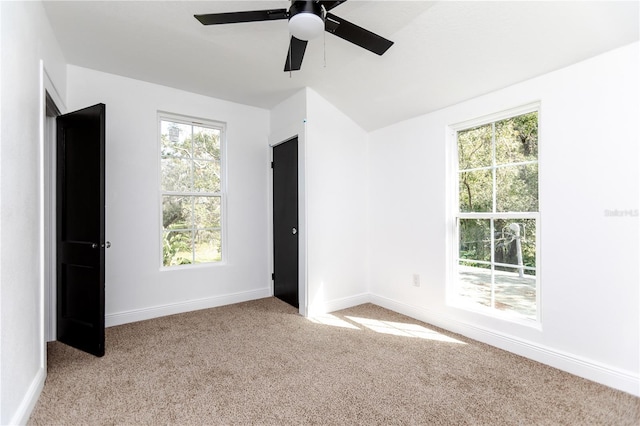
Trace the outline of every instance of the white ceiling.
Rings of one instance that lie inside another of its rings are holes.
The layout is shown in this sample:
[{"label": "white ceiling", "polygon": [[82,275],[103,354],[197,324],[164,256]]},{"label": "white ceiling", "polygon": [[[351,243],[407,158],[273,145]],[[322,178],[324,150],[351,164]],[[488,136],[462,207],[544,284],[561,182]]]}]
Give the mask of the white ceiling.
[{"label": "white ceiling", "polygon": [[380,57],[330,34],[309,43],[301,70],[291,74],[283,72],[289,37],[286,20],[267,22],[204,26],[193,18],[194,14],[289,7],[289,1],[78,1],[68,2],[46,1],[45,8],[67,61],[72,64],[263,108],[271,108],[304,86],[312,88],[368,131],[460,102],[571,64],[639,39],[639,1],[495,2],[362,1],[350,0],[334,9],[333,13],[395,42],[386,54]]}]

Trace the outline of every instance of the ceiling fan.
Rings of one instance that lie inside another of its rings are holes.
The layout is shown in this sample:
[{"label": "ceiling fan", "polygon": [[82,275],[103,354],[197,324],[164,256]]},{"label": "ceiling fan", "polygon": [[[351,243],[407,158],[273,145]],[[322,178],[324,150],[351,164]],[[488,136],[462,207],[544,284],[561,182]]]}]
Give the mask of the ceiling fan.
[{"label": "ceiling fan", "polygon": [[341,38],[379,55],[383,54],[392,46],[393,42],[328,12],[346,1],[342,0],[329,1],[315,0],[302,1],[298,0],[292,0],[289,9],[277,9],[193,15],[204,25],[211,25],[237,23],[278,20],[287,19],[291,38],[289,49],[286,60],[284,71],[300,70],[308,40],[319,36],[324,30]]}]

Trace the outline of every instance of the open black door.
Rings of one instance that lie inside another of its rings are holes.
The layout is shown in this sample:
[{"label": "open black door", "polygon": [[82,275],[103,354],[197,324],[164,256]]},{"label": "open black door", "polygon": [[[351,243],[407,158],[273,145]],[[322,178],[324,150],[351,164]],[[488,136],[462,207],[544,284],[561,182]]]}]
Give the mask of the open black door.
[{"label": "open black door", "polygon": [[104,356],[105,322],[105,249],[109,244],[105,239],[105,104],[100,104],[57,117],[57,198],[56,202],[57,254],[57,340],[97,356]]},{"label": "open black door", "polygon": [[273,147],[273,214],[274,266],[274,296],[297,308],[299,307],[298,277],[298,139],[296,138]]}]

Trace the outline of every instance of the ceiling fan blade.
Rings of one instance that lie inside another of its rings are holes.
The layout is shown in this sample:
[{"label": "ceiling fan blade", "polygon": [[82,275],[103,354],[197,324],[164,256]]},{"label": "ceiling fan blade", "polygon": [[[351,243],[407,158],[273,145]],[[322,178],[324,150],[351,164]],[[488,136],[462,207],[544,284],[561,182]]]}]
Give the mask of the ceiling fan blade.
[{"label": "ceiling fan blade", "polygon": [[300,70],[306,48],[307,44],[307,41],[298,39],[292,35],[289,48],[287,55],[284,71],[287,72]]},{"label": "ceiling fan blade", "polygon": [[247,11],[223,13],[205,14],[194,15],[194,17],[204,25],[226,24],[274,20],[287,19],[289,14],[287,9],[274,9],[270,10]]},{"label": "ceiling fan blade", "polygon": [[328,11],[334,8],[347,1],[348,0],[340,0],[326,1],[322,0],[318,2],[323,6],[324,6],[325,10]]},{"label": "ceiling fan blade", "polygon": [[327,13],[325,21],[325,30],[343,39],[379,55],[383,54],[395,43],[345,20],[330,13]]}]

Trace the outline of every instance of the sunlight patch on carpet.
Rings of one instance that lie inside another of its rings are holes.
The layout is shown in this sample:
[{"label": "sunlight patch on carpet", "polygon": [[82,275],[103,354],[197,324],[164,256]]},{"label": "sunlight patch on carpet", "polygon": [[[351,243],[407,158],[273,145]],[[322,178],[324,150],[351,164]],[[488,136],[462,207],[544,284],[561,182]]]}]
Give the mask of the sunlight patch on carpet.
[{"label": "sunlight patch on carpet", "polygon": [[326,314],[322,315],[312,316],[307,319],[314,323],[335,326],[345,328],[355,329],[360,330],[357,326],[341,319],[334,315],[330,314]]},{"label": "sunlight patch on carpet", "polygon": [[416,324],[403,323],[364,318],[347,316],[346,318],[352,321],[379,333],[418,338],[437,341],[462,344],[466,344],[466,343],[429,329],[423,326]]}]

